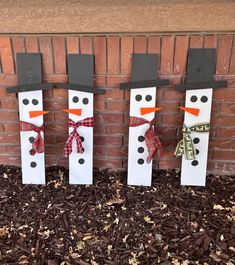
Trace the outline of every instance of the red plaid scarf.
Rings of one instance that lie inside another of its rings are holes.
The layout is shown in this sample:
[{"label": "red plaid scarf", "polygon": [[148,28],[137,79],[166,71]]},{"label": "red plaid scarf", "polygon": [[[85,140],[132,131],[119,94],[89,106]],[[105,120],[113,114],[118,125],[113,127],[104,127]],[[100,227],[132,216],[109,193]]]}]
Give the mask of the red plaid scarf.
[{"label": "red plaid scarf", "polygon": [[149,152],[147,159],[147,163],[150,163],[157,151],[157,148],[160,152],[161,154],[162,150],[162,145],[159,138],[157,134],[154,130],[154,119],[151,121],[149,121],[145,119],[137,117],[132,117],[134,116],[130,117],[130,125],[131,127],[135,127],[148,123],[150,126],[146,131],[144,135],[146,145],[148,149],[148,154]]},{"label": "red plaid scarf", "polygon": [[94,125],[94,119],[93,117],[89,117],[75,123],[73,120],[69,119],[69,127],[73,127],[74,129],[70,134],[66,143],[64,150],[64,156],[66,157],[72,153],[72,143],[74,138],[76,141],[77,149],[77,153],[83,153],[84,151],[84,149],[82,145],[82,141],[80,136],[77,131],[77,128],[80,126],[93,127]]},{"label": "red plaid scarf", "polygon": [[30,123],[22,121],[20,121],[20,130],[23,131],[33,131],[37,132],[37,136],[34,140],[32,145],[33,151],[31,154],[34,155],[37,153],[43,153],[44,151],[44,142],[42,137],[40,133],[43,132],[44,132],[44,125],[43,125],[40,127],[38,127]]}]

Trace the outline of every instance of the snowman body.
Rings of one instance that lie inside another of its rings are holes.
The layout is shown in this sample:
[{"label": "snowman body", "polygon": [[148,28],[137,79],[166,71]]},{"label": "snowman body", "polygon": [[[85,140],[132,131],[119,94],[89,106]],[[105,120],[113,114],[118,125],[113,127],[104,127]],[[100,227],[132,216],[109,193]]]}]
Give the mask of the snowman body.
[{"label": "snowman body", "polygon": [[[82,144],[85,151],[81,154],[76,152],[76,143],[74,140],[72,146],[73,151],[69,156],[69,180],[70,184],[92,184],[93,174],[93,127],[80,126],[77,130],[82,139]],[[69,118],[76,122],[77,122],[88,117],[93,117],[93,94],[91,93],[82,92],[71,90],[69,90],[68,95],[69,104],[69,108],[72,109],[81,108],[82,110],[81,116],[79,116],[69,113]],[[69,127],[69,133],[73,132],[73,128]],[[79,98],[78,102],[73,100]],[[84,104],[83,102],[88,102],[88,104]]]},{"label": "snowman body", "polygon": [[[196,132],[191,132],[191,137],[193,140],[197,155],[195,160],[186,160],[185,156],[184,154],[182,158],[181,175],[181,185],[205,186],[206,182],[207,159],[208,155],[209,132],[204,132],[200,133]],[[197,124],[206,123],[210,123],[211,111],[213,89],[209,88],[207,89],[196,89],[186,91],[186,98],[185,102],[187,107],[196,108],[200,109],[198,117],[186,112],[184,118],[184,122],[187,127],[193,126]]]},{"label": "snowman body", "polygon": [[[149,127],[149,124],[144,124],[137,127],[129,127],[129,133],[128,166],[128,185],[136,185],[151,186],[152,178],[152,160],[149,164],[146,161],[148,154],[148,150],[146,144],[144,140],[144,135],[146,131]],[[143,88],[131,89],[130,100],[130,116],[139,117],[151,121],[154,119],[155,113],[150,113],[145,115],[141,115],[140,110],[143,107],[155,107],[156,95],[156,87],[149,87],[147,88]]]}]

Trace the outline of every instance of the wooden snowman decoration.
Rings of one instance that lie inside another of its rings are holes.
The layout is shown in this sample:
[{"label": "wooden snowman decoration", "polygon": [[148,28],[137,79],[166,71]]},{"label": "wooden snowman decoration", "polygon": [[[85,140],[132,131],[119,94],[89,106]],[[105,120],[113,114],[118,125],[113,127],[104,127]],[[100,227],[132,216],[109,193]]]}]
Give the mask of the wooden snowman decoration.
[{"label": "wooden snowman decoration", "polygon": [[64,149],[64,156],[69,156],[69,184],[93,184],[93,131],[94,119],[93,115],[94,97],[94,93],[103,94],[106,90],[93,87],[94,77],[94,55],[80,55],[70,54],[68,57],[68,84],[56,84],[56,87],[62,87],[68,89],[68,103],[69,109],[62,110],[69,113],[69,136]]},{"label": "wooden snowman decoration", "polygon": [[124,83],[120,85],[120,89],[131,89],[130,96],[130,117],[129,138],[128,161],[128,185],[136,185],[151,186],[152,176],[152,160],[153,158],[161,148],[161,144],[157,134],[154,129],[154,118],[156,110],[157,111],[161,109],[155,106],[156,98],[156,86],[169,84],[169,80],[156,80],[158,60],[158,55],[154,54],[133,54],[132,59],[132,82],[128,83]]},{"label": "wooden snowman decoration", "polygon": [[7,88],[7,93],[18,93],[19,107],[20,129],[21,156],[22,168],[22,180],[23,184],[45,184],[45,166],[44,143],[44,126],[43,115],[47,113],[47,111],[43,111],[43,95],[42,90],[53,89],[53,84],[42,84],[41,59],[41,54],[34,53],[30,54],[22,53],[17,54],[17,59],[18,81],[19,85]]},{"label": "wooden snowman decoration", "polygon": [[177,157],[182,156],[181,177],[181,185],[205,186],[207,165],[208,150],[211,112],[213,88],[227,87],[227,81],[214,81],[213,77],[215,72],[215,63],[216,49],[189,49],[188,53],[187,74],[187,82],[184,84],[175,85],[177,90],[186,90],[186,94],[185,107],[180,108],[185,111],[183,130],[183,139],[178,144],[176,148],[175,155]]}]

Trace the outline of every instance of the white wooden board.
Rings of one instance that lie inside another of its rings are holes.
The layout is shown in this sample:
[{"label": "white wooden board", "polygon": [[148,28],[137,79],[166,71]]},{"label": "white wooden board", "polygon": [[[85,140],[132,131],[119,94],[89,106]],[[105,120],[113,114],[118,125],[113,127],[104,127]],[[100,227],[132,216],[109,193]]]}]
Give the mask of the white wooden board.
[{"label": "white wooden board", "polygon": [[[37,153],[31,156],[30,151],[32,148],[32,139],[37,137],[37,133],[33,131],[20,131],[21,150],[22,170],[22,180],[23,184],[45,184],[45,162],[44,153]],[[37,126],[42,126],[43,122],[43,116],[39,116],[34,118],[29,118],[29,111],[43,111],[43,100],[42,91],[33,91],[31,92],[22,92],[18,93],[19,105],[19,113],[20,121],[23,121],[31,123]],[[41,134],[42,138],[44,139],[44,134],[42,131]],[[28,103],[29,104],[23,104]]]},{"label": "white wooden board", "polygon": [[[202,133],[192,132],[191,136],[194,141],[194,145],[198,152],[196,160],[197,162],[190,160],[186,160],[184,154],[182,158],[181,177],[181,184],[184,185],[201,186],[205,186],[206,182],[207,159],[208,155],[209,133]],[[196,108],[200,109],[199,115],[195,116],[186,112],[185,113],[184,122],[188,128],[189,127],[201,123],[210,123],[211,112],[212,98],[213,89],[209,88],[207,89],[186,90],[186,95],[185,106],[188,107]],[[196,164],[198,165],[191,165]]]},{"label": "white wooden board", "polygon": [[[144,139],[143,141],[143,137],[146,131],[149,127],[149,124],[144,124],[137,127],[129,127],[129,138],[128,161],[128,185],[136,185],[151,186],[152,176],[152,160],[148,165],[147,162],[148,151]],[[140,108],[145,107],[155,107],[156,95],[156,87],[148,87],[150,88],[145,88],[131,89],[130,100],[130,116],[140,117],[150,121],[154,118],[155,114],[154,112],[145,115],[141,115]],[[141,97],[141,100],[139,101],[136,100],[136,98]],[[151,97],[151,100],[145,100],[147,95],[147,99]]]},{"label": "white wooden board", "polygon": [[[83,147],[86,150],[81,154],[76,153],[76,143],[77,142],[73,141],[73,152],[69,156],[69,184],[93,184],[93,127],[80,126],[77,130],[80,136],[84,138]],[[69,90],[69,109],[82,109],[81,116],[78,116],[70,113],[69,118],[76,122],[84,119],[89,117],[93,117],[93,93],[89,93],[71,90]],[[69,133],[73,132],[73,127],[69,128]]]}]

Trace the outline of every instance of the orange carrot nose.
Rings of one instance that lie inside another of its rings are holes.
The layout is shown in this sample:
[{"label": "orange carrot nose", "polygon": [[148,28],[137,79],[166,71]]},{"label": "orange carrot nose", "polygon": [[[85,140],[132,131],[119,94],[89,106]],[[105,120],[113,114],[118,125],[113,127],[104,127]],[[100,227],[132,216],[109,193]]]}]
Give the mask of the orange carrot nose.
[{"label": "orange carrot nose", "polygon": [[40,116],[48,113],[50,111],[29,111],[29,115],[31,119],[32,118]]},{"label": "orange carrot nose", "polygon": [[154,112],[161,110],[163,108],[155,107],[148,107],[144,108],[140,108],[141,115],[143,115]]},{"label": "orange carrot nose", "polygon": [[81,111],[83,110],[79,109],[62,109],[62,111],[76,115],[81,116]]},{"label": "orange carrot nose", "polygon": [[193,115],[198,116],[199,114],[200,109],[195,108],[183,107],[179,107],[180,109],[189,113]]}]

